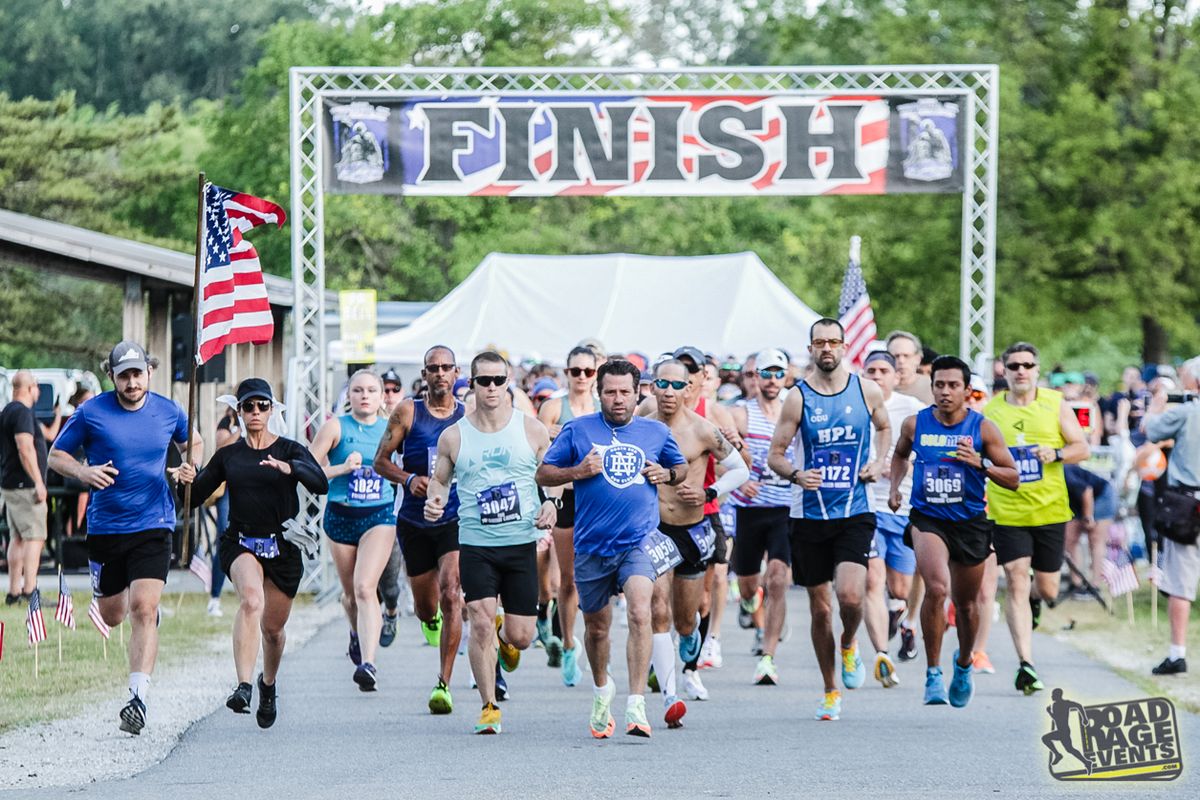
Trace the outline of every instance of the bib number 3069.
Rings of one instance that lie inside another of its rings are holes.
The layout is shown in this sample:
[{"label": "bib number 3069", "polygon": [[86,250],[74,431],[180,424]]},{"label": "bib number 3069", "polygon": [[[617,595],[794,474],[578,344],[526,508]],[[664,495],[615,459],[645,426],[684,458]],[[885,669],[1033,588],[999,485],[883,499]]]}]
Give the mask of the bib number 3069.
[{"label": "bib number 3069", "polygon": [[963,490],[964,486],[964,471],[962,465],[953,463],[925,464],[922,477],[925,498],[926,502],[932,505],[946,505],[962,503],[964,498]]}]

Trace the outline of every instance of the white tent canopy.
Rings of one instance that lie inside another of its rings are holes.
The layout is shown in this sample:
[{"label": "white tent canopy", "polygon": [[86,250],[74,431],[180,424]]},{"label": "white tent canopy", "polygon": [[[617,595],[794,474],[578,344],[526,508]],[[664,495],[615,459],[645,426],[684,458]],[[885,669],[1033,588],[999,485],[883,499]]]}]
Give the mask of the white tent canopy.
[{"label": "white tent canopy", "polygon": [[[752,252],[696,257],[667,257],[619,254],[556,256],[491,253],[464,282],[407,327],[375,339],[376,363],[388,365],[418,364],[431,344],[451,346],[462,363],[489,346],[503,348],[513,359],[532,357],[561,364],[569,350],[587,336],[599,339],[610,352],[642,352],[652,357],[686,344],[718,355],[734,354],[741,358],[766,347],[782,347],[797,356],[807,342],[809,326],[820,316],[794,295]],[[341,362],[340,340],[331,344],[330,360]]]}]

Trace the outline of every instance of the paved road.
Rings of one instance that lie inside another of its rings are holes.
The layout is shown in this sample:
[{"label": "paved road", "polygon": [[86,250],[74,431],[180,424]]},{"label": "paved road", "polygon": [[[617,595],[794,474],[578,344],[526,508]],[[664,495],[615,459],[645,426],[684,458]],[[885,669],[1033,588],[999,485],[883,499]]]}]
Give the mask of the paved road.
[{"label": "paved road", "polygon": [[[479,696],[466,686],[466,659],[460,658],[454,682],[455,714],[432,718],[424,707],[436,668],[435,650],[421,645],[414,619],[403,619],[400,639],[380,657],[380,692],[362,695],[350,680],[352,668],[345,656],[345,626],[340,620],[326,627],[302,649],[288,654],[281,677],[280,720],[272,731],[259,731],[251,716],[236,716],[221,708],[194,726],[167,760],[133,779],[68,790],[21,791],[21,798],[166,798],[182,800],[242,797],[252,787],[292,800],[337,798],[337,790],[352,790],[354,798],[593,798],[796,797],[810,792],[821,798],[1036,797],[1150,796],[1197,797],[1199,779],[1189,778],[1200,752],[1200,717],[1181,715],[1185,775],[1171,784],[1063,784],[1049,778],[1041,736],[1046,730],[1047,695],[1026,698],[1014,692],[1010,679],[1016,666],[1004,627],[997,626],[992,651],[998,674],[978,678],[976,698],[966,710],[920,705],[923,669],[914,662],[900,665],[901,687],[885,691],[874,682],[846,696],[841,721],[819,723],[810,718],[819,694],[819,678],[807,636],[807,609],[802,591],[791,592],[788,612],[796,634],[779,649],[780,687],[753,687],[750,635],[730,619],[725,631],[725,667],[703,673],[713,699],[691,705],[682,730],[666,731],[658,715],[652,740],[617,737],[598,743],[587,735],[590,687],[563,688],[558,671],[546,668],[542,651],[532,651],[509,681],[514,697],[504,705],[504,733],[498,737],[472,737]],[[1037,637],[1038,665],[1048,687],[1061,686],[1069,697],[1091,702],[1142,698],[1143,691],[1048,636]],[[624,705],[623,658],[614,668],[621,691],[614,706],[619,726]],[[658,695],[650,695],[649,708],[658,709]]]}]

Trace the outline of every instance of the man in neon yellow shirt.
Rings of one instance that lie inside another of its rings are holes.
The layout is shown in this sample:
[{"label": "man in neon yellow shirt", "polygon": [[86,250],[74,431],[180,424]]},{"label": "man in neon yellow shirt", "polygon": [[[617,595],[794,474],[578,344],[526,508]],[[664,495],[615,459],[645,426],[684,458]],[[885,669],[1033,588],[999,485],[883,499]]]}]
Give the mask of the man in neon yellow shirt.
[{"label": "man in neon yellow shirt", "polygon": [[[1060,392],[1038,387],[1039,361],[1036,346],[1020,341],[1004,351],[1003,360],[1009,390],[997,394],[984,409],[984,415],[999,427],[1018,467],[1020,486],[1013,492],[989,481],[987,491],[989,517],[995,522],[994,545],[999,563],[1004,567],[1007,582],[1006,617],[1020,663],[1014,686],[1027,695],[1044,688],[1032,663],[1032,629],[1037,625],[1042,599],[1052,605],[1057,597],[1064,551],[1065,523],[1072,518],[1062,465],[1084,461],[1091,452],[1077,420]],[[1030,567],[1035,573],[1036,593],[1031,593]]]}]

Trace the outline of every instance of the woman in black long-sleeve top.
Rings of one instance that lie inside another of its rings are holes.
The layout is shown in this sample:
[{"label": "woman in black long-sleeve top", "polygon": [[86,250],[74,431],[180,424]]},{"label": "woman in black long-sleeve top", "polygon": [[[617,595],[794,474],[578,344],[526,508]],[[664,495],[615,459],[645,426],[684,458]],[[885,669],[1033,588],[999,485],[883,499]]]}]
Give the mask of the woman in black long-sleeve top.
[{"label": "woman in black long-sleeve top", "polygon": [[[220,564],[237,589],[240,601],[233,632],[234,660],[239,684],[226,703],[236,713],[247,713],[253,696],[250,681],[262,636],[263,670],[258,678],[259,702],[256,718],[260,728],[270,728],[277,716],[275,681],[285,644],[285,626],[304,571],[301,550],[284,536],[284,525],[299,513],[298,483],[314,494],[326,494],[329,485],[323,470],[303,445],[269,432],[267,424],[275,402],[268,382],[254,377],[238,385],[237,400],[244,424],[245,438],[216,451],[206,467],[193,477],[192,506],[199,506],[225,481],[230,502],[229,525],[219,544]],[[180,480],[188,479],[189,467],[180,473]]]}]

